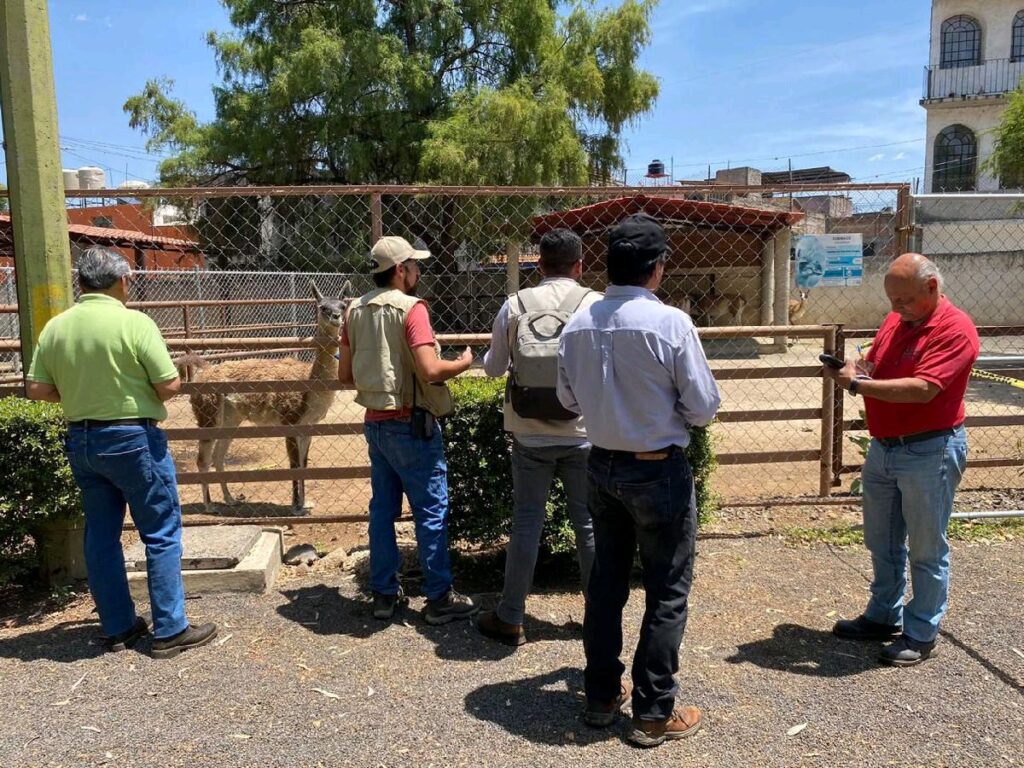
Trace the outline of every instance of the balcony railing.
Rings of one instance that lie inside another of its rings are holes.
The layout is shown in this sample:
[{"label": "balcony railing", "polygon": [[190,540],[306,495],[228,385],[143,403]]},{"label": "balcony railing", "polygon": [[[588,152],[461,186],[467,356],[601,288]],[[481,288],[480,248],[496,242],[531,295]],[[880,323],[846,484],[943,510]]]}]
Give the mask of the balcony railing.
[{"label": "balcony railing", "polygon": [[980,65],[945,68],[930,66],[925,68],[924,77],[924,101],[934,101],[997,96],[1016,90],[1019,86],[1024,75],[1024,61],[1004,59],[983,61]]}]

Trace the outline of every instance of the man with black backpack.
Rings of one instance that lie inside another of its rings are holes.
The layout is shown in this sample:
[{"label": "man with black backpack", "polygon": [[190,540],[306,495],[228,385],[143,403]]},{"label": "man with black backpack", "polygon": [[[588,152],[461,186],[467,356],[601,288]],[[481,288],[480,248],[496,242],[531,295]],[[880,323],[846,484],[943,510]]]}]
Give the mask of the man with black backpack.
[{"label": "man with black backpack", "polygon": [[561,331],[572,315],[601,299],[601,294],[578,284],[583,270],[581,241],[572,231],[556,228],[541,238],[539,269],[544,278],[539,285],[510,295],[494,320],[490,349],[484,357],[484,372],[493,377],[508,373],[504,411],[504,428],[513,435],[512,459],[514,508],[512,529],[507,551],[503,594],[495,610],[482,614],[477,624],[483,635],[513,647],[526,643],[524,628],[525,601],[531,587],[551,484],[556,475],[562,482],[575,535],[584,594],[594,556],[592,524],[587,507],[586,465],[590,447],[582,418],[562,406],[556,396],[558,343]]}]

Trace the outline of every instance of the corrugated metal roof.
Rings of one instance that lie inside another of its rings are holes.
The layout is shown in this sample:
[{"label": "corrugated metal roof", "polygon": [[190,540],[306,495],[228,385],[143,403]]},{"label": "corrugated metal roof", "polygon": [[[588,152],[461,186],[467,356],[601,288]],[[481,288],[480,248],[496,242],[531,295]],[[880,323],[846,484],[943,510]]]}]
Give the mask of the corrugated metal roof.
[{"label": "corrugated metal roof", "polygon": [[773,232],[796,223],[804,218],[804,213],[751,208],[730,204],[680,198],[639,195],[604,201],[588,206],[533,217],[531,238],[536,239],[552,229],[563,227],[581,233],[606,229],[630,214],[643,212],[663,222],[737,231],[744,230],[757,230]]}]

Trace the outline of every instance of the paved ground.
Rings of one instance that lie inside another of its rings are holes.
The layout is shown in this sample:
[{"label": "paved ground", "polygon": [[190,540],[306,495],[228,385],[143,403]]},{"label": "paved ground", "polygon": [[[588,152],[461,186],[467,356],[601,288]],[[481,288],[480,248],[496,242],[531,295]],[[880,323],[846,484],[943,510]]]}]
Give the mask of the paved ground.
[{"label": "paved ground", "polygon": [[[550,591],[530,599],[530,644],[515,652],[484,642],[466,622],[434,629],[422,623],[415,598],[403,622],[385,626],[373,621],[350,576],[291,578],[266,596],[205,597],[188,602],[192,618],[220,621],[222,644],[158,663],[139,651],[104,656],[92,642],[98,630],[85,599],[43,620],[0,631],[0,766],[566,766],[990,766],[1024,765],[1024,543],[956,545],[954,598],[939,657],[911,671],[881,668],[873,661],[877,647],[833,640],[826,632],[837,616],[855,614],[865,599],[867,559],[861,549],[793,548],[774,538],[702,540],[681,677],[681,700],[698,704],[706,713],[706,728],[690,740],[642,752],[622,741],[624,722],[606,731],[588,729],[580,719],[581,600],[570,592]],[[632,644],[641,607],[636,591],[627,610]]]}]

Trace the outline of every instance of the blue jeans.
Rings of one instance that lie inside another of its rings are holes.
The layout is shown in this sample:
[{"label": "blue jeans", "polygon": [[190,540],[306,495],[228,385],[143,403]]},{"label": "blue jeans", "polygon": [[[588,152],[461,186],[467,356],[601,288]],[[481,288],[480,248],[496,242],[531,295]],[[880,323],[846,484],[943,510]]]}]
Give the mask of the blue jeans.
[{"label": "blue jeans", "polygon": [[[947,528],[952,511],[954,493],[966,466],[967,444],[965,430],[960,426],[954,434],[889,448],[875,440],[871,442],[862,475],[865,544],[871,554],[874,574],[870,600],[864,615],[870,620],[893,625],[903,624],[905,635],[922,643],[935,640],[948,602],[950,559]],[[913,591],[912,599],[904,607],[908,553]]]},{"label": "blue jeans", "polygon": [[568,514],[574,530],[583,591],[585,595],[594,556],[593,528],[588,507],[587,459],[590,451],[590,444],[540,447],[527,447],[514,440],[511,454],[514,506],[511,534],[507,550],[503,593],[495,612],[501,620],[513,624],[523,624],[526,598],[531,589],[543,527],[546,517],[548,496],[553,479],[557,474],[565,491]]},{"label": "blue jeans", "polygon": [[592,448],[588,470],[596,553],[587,593],[584,627],[585,687],[587,698],[610,702],[619,695],[621,676],[625,668],[619,659],[622,648],[622,611],[629,597],[630,576],[636,551],[639,547],[646,607],[632,664],[633,716],[642,719],[664,719],[672,714],[677,687],[674,676],[679,666],[679,651],[688,615],[688,595],[692,581],[697,522],[691,469],[681,449],[673,448],[668,458],[660,460],[641,460],[630,454]]},{"label": "blue jeans", "polygon": [[410,421],[387,420],[364,424],[371,468],[371,498],[369,510],[370,586],[374,592],[391,595],[399,593],[398,573],[401,560],[396,540],[395,523],[401,513],[403,491],[408,498],[414,519],[420,564],[423,572],[423,594],[431,600],[441,597],[451,588],[452,580],[447,537],[448,497],[447,486],[447,470],[440,427],[435,423],[433,436],[428,440],[413,437]]},{"label": "blue jeans", "polygon": [[187,627],[181,571],[181,515],[174,465],[163,430],[156,426],[111,425],[100,427],[69,427],[65,449],[75,480],[82,493],[85,521],[85,554],[89,587],[96,603],[103,631],[109,636],[130,630],[136,619],[135,607],[130,595],[121,540],[126,503],[145,547],[154,638],[161,639],[176,635]]}]

